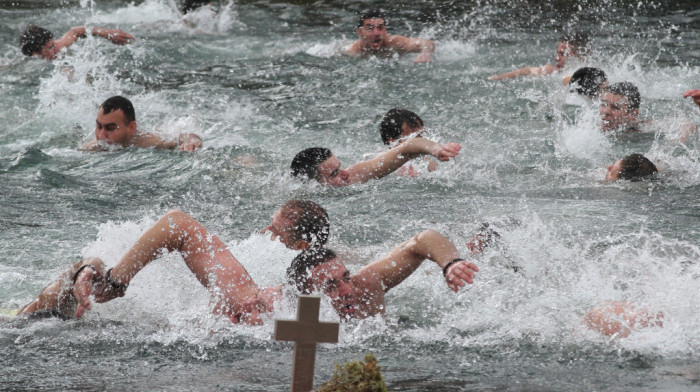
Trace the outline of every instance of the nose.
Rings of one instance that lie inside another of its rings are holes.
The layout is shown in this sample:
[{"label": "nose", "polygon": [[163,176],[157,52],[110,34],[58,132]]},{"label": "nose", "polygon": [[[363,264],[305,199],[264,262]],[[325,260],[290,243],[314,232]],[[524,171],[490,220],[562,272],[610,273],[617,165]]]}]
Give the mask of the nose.
[{"label": "nose", "polygon": [[607,168],[607,171],[610,172],[612,171],[613,165],[609,165]]},{"label": "nose", "polygon": [[339,293],[341,297],[342,298],[346,298],[351,296],[352,292],[352,286],[350,283],[346,282],[342,282],[339,289]]},{"label": "nose", "polygon": [[349,173],[347,171],[343,170],[341,170],[339,174],[339,175],[343,181],[347,181],[349,178]]},{"label": "nose", "polygon": [[104,128],[100,129],[101,128],[97,128],[95,129],[96,139],[98,140],[102,140],[107,139],[107,134],[105,129]]}]

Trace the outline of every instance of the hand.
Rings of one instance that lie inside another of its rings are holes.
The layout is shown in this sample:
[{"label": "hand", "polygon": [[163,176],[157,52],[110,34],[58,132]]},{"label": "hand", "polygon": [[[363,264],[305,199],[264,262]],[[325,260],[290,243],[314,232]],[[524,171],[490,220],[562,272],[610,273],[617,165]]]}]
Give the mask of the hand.
[{"label": "hand", "polygon": [[113,43],[119,45],[123,45],[131,43],[135,38],[131,35],[123,31],[116,29],[106,29],[106,34],[105,38],[106,38]]},{"label": "hand", "polygon": [[464,287],[466,283],[473,284],[473,280],[476,274],[479,270],[477,266],[474,263],[465,261],[460,261],[451,265],[448,269],[445,278],[449,288],[457,293],[460,287]]},{"label": "hand", "polygon": [[89,297],[92,291],[94,278],[97,273],[95,268],[89,267],[83,269],[76,278],[73,289],[73,293],[77,301],[77,307],[75,317],[79,318],[83,315],[85,311],[91,309],[91,305]]},{"label": "hand", "polygon": [[459,143],[446,143],[448,144],[440,145],[436,145],[437,151],[431,155],[436,157],[439,161],[448,161],[459,153],[461,146]]},{"label": "hand", "polygon": [[185,140],[181,144],[179,148],[180,151],[194,152],[194,150],[202,147],[202,141],[200,137],[196,135],[192,134],[188,134]]},{"label": "hand", "polygon": [[432,53],[428,52],[422,52],[414,59],[413,63],[427,63],[432,61]]},{"label": "hand", "polygon": [[690,90],[686,91],[683,95],[683,98],[686,98],[691,97],[695,103],[699,108],[700,106],[700,89],[692,89],[694,90]]}]

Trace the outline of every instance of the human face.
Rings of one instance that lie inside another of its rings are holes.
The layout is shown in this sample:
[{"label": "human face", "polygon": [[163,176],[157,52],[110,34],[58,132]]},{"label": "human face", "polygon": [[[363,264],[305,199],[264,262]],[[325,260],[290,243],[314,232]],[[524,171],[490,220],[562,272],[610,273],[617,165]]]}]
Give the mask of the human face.
[{"label": "human face", "polygon": [[133,121],[129,124],[127,124],[123,111],[119,110],[113,110],[109,113],[105,114],[102,107],[100,106],[96,120],[95,134],[98,141],[104,140],[106,142],[126,145],[130,137],[135,133],[136,127],[135,121]]},{"label": "human face", "polygon": [[405,140],[405,139],[414,134],[418,134],[414,137],[422,137],[423,130],[423,126],[412,127],[406,122],[404,122],[401,127],[401,134],[400,138]]},{"label": "human face", "polygon": [[318,166],[319,182],[322,184],[334,186],[342,186],[349,185],[349,179],[350,177],[348,172],[340,168],[341,166],[340,162],[336,156],[333,153],[329,158],[324,161]]},{"label": "human face", "polygon": [[599,108],[599,113],[602,120],[602,129],[605,131],[612,130],[623,127],[627,125],[632,125],[636,119],[638,113],[638,109],[630,110],[629,109],[626,96],[605,92],[603,94]]},{"label": "human face", "polygon": [[311,269],[310,274],[310,281],[314,291],[321,291],[331,299],[332,306],[341,317],[353,317],[357,311],[354,292],[355,288],[351,278],[350,273],[341,261],[336,257]]},{"label": "human face", "polygon": [[570,57],[575,56],[576,51],[574,46],[568,43],[564,42],[559,42],[557,48],[557,52],[554,61],[557,69],[561,69],[565,66],[566,60]]},{"label": "human face", "polygon": [[362,27],[356,29],[360,38],[362,49],[366,51],[376,52],[382,49],[384,46],[386,35],[386,27],[384,19],[378,18],[373,18],[369,19],[365,19]]},{"label": "human face", "polygon": [[305,240],[295,240],[295,222],[291,219],[287,217],[283,208],[280,208],[273,216],[271,224],[264,229],[263,232],[271,232],[271,240],[275,240],[278,238],[287,248],[295,250],[304,250],[308,245]]},{"label": "human face", "polygon": [[620,159],[613,164],[609,166],[608,165],[606,176],[606,181],[614,181],[619,179],[620,177],[620,173],[622,169],[622,159]]}]

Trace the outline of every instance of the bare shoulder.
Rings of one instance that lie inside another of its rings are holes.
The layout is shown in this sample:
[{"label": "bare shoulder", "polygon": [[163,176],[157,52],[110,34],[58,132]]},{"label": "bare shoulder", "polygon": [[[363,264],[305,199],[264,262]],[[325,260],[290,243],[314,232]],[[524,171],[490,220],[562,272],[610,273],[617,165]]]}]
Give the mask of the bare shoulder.
[{"label": "bare shoulder", "polygon": [[341,52],[344,54],[350,56],[356,57],[362,55],[362,50],[360,46],[360,40],[356,41],[352,44],[346,49]]}]

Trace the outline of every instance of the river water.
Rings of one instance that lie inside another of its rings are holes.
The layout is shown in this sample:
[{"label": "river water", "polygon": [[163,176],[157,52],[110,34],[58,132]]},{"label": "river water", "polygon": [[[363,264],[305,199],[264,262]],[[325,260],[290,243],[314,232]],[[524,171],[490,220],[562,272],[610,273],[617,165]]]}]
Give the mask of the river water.
[{"label": "river water", "polygon": [[[438,267],[429,262],[387,295],[387,317],[342,324],[339,345],[321,345],[317,354],[316,385],[328,379],[335,363],[358,359],[373,351],[392,391],[487,391],[698,390],[700,372],[700,137],[677,141],[684,123],[700,124],[700,109],[680,94],[700,85],[700,8],[691,1],[486,1],[468,2],[410,1],[376,2],[390,12],[389,32],[432,39],[438,44],[433,64],[413,65],[411,57],[360,61],[336,55],[337,50],[355,40],[354,12],[371,4],[361,1],[290,2],[248,1],[218,4],[218,16],[185,27],[171,1],[0,1],[0,234],[0,308],[20,308],[71,263],[83,256],[98,256],[113,266],[143,230],[172,207],[189,212],[225,241],[261,287],[281,282],[294,253],[260,232],[285,199],[314,199],[330,212],[332,230],[330,244],[354,271],[423,229],[435,229],[450,237],[467,256],[466,242],[483,222],[491,222],[501,235],[499,245],[472,259],[481,267],[476,282],[456,295],[447,289]],[[208,296],[177,255],[166,255],[137,275],[124,298],[98,306],[78,321],[0,319],[0,390],[186,390],[287,391],[292,357],[292,344],[272,341],[272,318],[293,318],[293,304],[282,305],[263,327],[238,326],[210,315]],[[432,173],[415,178],[394,176],[340,190],[296,182],[286,174],[293,155],[314,145],[330,147],[346,166],[383,147],[377,130],[382,115],[393,106],[410,109],[422,116],[431,140],[462,143],[461,155]],[[586,64],[602,67],[612,81],[633,81],[642,92],[641,117],[653,120],[652,132],[641,135],[602,135],[596,111],[565,90],[560,75],[495,82],[486,80],[492,74],[552,61],[562,28],[589,32],[593,51]],[[206,147],[196,153],[130,149],[96,153],[78,152],[77,147],[92,136],[96,109],[103,100],[118,93],[133,99],[140,128],[171,134],[189,131],[202,135]],[[120,48],[96,37],[81,40],[58,62],[23,58],[17,36],[29,22],[45,26],[58,35],[77,25],[118,27],[138,37],[132,45]],[[637,331],[626,339],[608,339],[581,326],[586,310],[608,300],[629,300],[665,314],[664,327]],[[647,155],[662,171],[655,181],[605,183],[605,167],[634,151]],[[321,319],[338,320],[327,301],[322,302]]]}]

